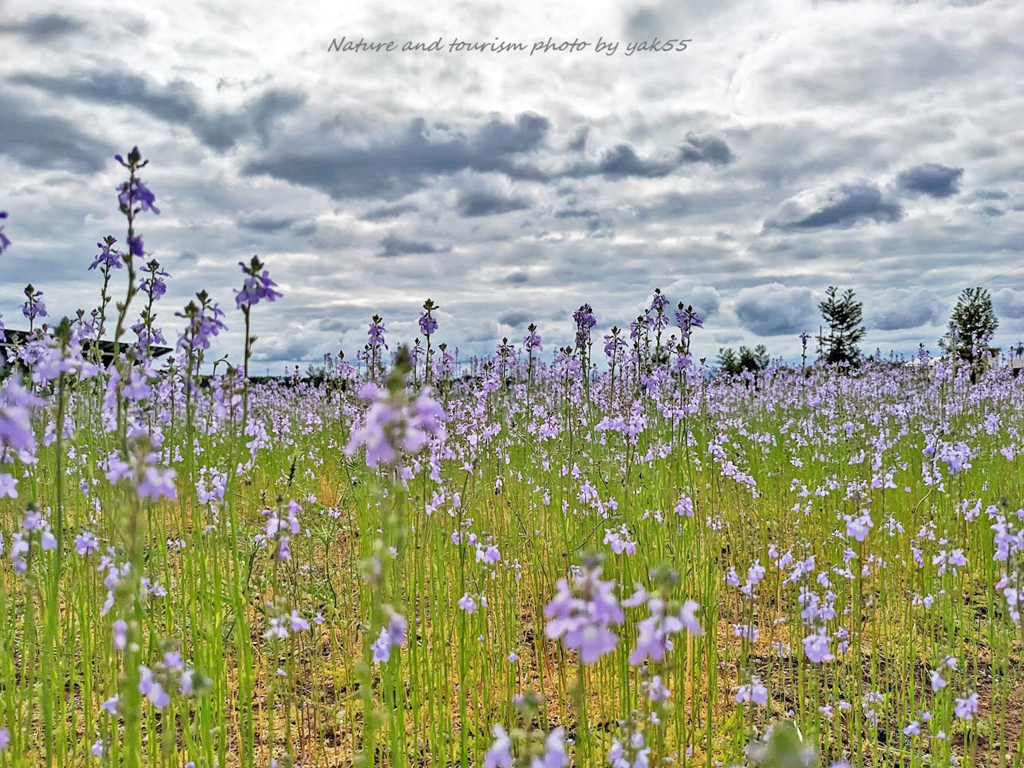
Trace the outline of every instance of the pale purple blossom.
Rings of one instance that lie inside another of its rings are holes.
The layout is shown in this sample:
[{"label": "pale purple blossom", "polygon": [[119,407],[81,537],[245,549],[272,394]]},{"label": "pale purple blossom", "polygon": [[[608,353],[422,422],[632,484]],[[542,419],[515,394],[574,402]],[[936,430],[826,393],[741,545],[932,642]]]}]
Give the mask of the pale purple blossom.
[{"label": "pale purple blossom", "polygon": [[834,657],[829,648],[830,639],[823,629],[813,634],[803,638],[803,642],[805,653],[809,661],[816,663],[831,661]]},{"label": "pale purple blossom", "polygon": [[591,664],[616,647],[618,639],[610,626],[623,623],[624,615],[614,594],[615,582],[611,580],[600,580],[601,565],[583,566],[573,577],[572,588],[564,577],[556,583],[556,593],[543,612],[547,619],[546,634],[550,639],[560,639],[568,649],[580,651],[581,662]]},{"label": "pale purple blossom", "polygon": [[978,694],[975,692],[964,698],[957,697],[955,700],[955,716],[960,719],[967,720],[972,720],[975,713],[977,713],[979,700]]},{"label": "pale purple blossom", "polygon": [[755,677],[750,684],[740,685],[736,697],[736,703],[751,702],[760,706],[767,706],[768,700],[768,693],[767,689],[761,682],[759,678]]},{"label": "pale purple blossom", "polygon": [[169,705],[171,700],[169,695],[164,689],[161,683],[155,679],[153,671],[148,667],[144,665],[139,666],[140,679],[138,689],[153,705],[159,709],[164,709]]}]

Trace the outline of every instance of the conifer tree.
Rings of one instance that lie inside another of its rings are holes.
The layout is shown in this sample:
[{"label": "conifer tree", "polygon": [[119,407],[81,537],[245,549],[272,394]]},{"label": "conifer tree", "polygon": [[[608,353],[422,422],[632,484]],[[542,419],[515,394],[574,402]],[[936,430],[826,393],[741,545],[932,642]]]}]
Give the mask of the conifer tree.
[{"label": "conifer tree", "polygon": [[826,292],[826,299],[818,305],[825,323],[829,329],[828,336],[820,337],[818,352],[820,358],[831,364],[856,364],[860,358],[860,349],[858,345],[865,335],[865,328],[861,325],[863,304],[855,299],[855,292],[851,289],[847,289],[840,298],[837,287],[829,286]]}]

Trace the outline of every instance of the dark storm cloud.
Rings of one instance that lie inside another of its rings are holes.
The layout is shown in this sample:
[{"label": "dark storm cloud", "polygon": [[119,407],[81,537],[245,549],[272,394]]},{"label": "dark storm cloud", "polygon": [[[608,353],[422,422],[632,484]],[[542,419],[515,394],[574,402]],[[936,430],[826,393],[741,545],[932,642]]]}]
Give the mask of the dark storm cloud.
[{"label": "dark storm cloud", "polygon": [[631,145],[621,144],[614,148],[606,151],[597,165],[590,172],[599,174],[612,178],[620,178],[630,176],[646,178],[657,178],[666,176],[675,169],[676,164],[641,159]]},{"label": "dark storm cloud", "polygon": [[704,162],[712,164],[721,165],[732,163],[735,159],[733,152],[726,141],[719,137],[711,135],[699,135],[691,133],[686,136],[686,143],[679,150],[679,160],[684,163],[697,163]]},{"label": "dark storm cloud", "polygon": [[911,329],[935,323],[938,316],[934,307],[919,307],[887,313],[875,321],[871,327],[881,330],[894,330]]},{"label": "dark storm cloud", "polygon": [[[644,6],[628,12],[623,19],[623,30],[628,40],[633,41],[649,40],[656,38],[663,40],[676,36],[688,38],[695,38],[694,30],[703,31],[708,20],[729,11],[734,7],[740,4],[740,0],[718,0],[711,2],[704,0],[662,0],[654,3],[644,3]],[[685,34],[676,34],[675,30],[685,30]]]},{"label": "dark storm cloud", "polygon": [[591,218],[599,216],[599,213],[593,209],[563,209],[555,212],[554,216],[557,219]]},{"label": "dark storm cloud", "polygon": [[934,163],[925,163],[899,173],[896,180],[898,188],[903,192],[914,194],[923,194],[937,198],[945,198],[957,194],[964,169],[949,167]]},{"label": "dark storm cloud", "polygon": [[735,311],[741,326],[755,334],[762,336],[793,335],[799,334],[816,323],[817,315],[817,304],[809,288],[798,287],[790,288],[778,283],[772,283],[742,290],[737,293]]},{"label": "dark storm cloud", "polygon": [[980,200],[1006,200],[1009,196],[1007,193],[1001,190],[996,190],[980,189],[974,193],[973,197]]},{"label": "dark storm cloud", "polygon": [[262,94],[247,106],[246,112],[252,123],[253,129],[262,141],[266,144],[270,139],[270,133],[278,119],[296,111],[306,102],[306,94],[298,91],[278,88],[273,88]]},{"label": "dark storm cloud", "polygon": [[46,43],[58,38],[72,34],[84,28],[86,24],[79,19],[56,13],[32,16],[22,21],[9,24],[4,28],[0,28],[0,35],[6,33],[19,35],[35,43]]},{"label": "dark storm cloud", "polygon": [[490,120],[477,134],[475,143],[479,152],[485,156],[499,156],[530,151],[539,146],[544,140],[550,128],[549,120],[539,115],[531,113],[518,115],[514,124],[497,118]]},{"label": "dark storm cloud", "polygon": [[574,137],[567,147],[569,151],[577,152],[581,152],[585,149],[589,130],[588,128],[584,127],[577,131]]},{"label": "dark storm cloud", "polygon": [[529,274],[521,270],[516,270],[507,275],[502,281],[512,284],[523,284],[529,281]]},{"label": "dark storm cloud", "polygon": [[[176,80],[163,87],[155,85],[144,77],[120,72],[90,72],[76,75],[60,76],[26,73],[11,76],[10,81],[16,84],[26,85],[49,94],[105,104],[132,105],[156,118],[173,123],[186,124],[202,120],[197,88],[184,81]],[[217,144],[217,148],[223,148],[229,144]]]},{"label": "dark storm cloud", "polygon": [[318,328],[323,331],[345,332],[351,330],[354,325],[340,318],[334,317],[323,317],[318,322]]},{"label": "dark storm cloud", "polygon": [[[628,178],[663,178],[685,165],[699,163],[720,165],[732,162],[735,157],[724,139],[711,135],[687,134],[686,142],[671,155],[662,158],[644,157],[629,143],[620,143],[603,151],[596,160],[577,160],[559,168],[539,167],[534,155],[545,146],[551,125],[548,119],[533,113],[522,113],[513,120],[494,117],[478,127],[457,128],[447,123],[416,118],[394,136],[352,146],[347,135],[329,125],[312,150],[308,141],[291,148],[279,147],[244,165],[242,175],[269,175],[288,182],[320,190],[337,200],[358,197],[396,199],[425,187],[433,179],[468,171],[500,174],[512,180],[547,183],[563,179],[598,177],[613,180]],[[527,200],[520,198],[498,199],[497,194],[465,192],[460,207],[463,216],[480,216],[526,208]],[[586,146],[587,128],[577,130],[567,149],[577,155]]]},{"label": "dark storm cloud", "polygon": [[786,231],[810,230],[830,227],[849,228],[861,221],[890,222],[899,221],[902,217],[902,208],[898,202],[887,199],[877,185],[869,181],[862,180],[840,184],[827,190],[809,191],[796,195],[781,204],[773,217],[765,220],[764,231],[775,229]]},{"label": "dark storm cloud", "polygon": [[27,168],[40,169],[69,170],[81,174],[93,174],[104,168],[108,159],[113,157],[114,150],[107,145],[83,132],[73,123],[62,118],[39,113],[28,107],[24,100],[15,98],[8,93],[0,92],[0,154],[7,155]]},{"label": "dark storm cloud", "polygon": [[[502,172],[514,178],[532,177],[536,174],[527,166],[515,165],[516,156],[533,151],[542,145],[551,124],[546,118],[532,113],[522,113],[510,122],[497,117],[470,131],[452,131],[449,126],[430,124],[423,118],[416,118],[396,137],[375,142],[368,146],[346,146],[336,139],[321,137],[312,151],[305,141],[302,149],[273,152],[244,166],[242,175],[267,175],[296,184],[318,189],[338,200],[355,197],[373,197],[396,198],[425,186],[430,177],[451,175],[461,171]],[[431,129],[444,129],[435,136]]]},{"label": "dark storm cloud", "polygon": [[625,26],[626,33],[633,38],[638,39],[653,37],[661,32],[664,22],[662,17],[655,8],[646,7],[637,10],[627,16]]},{"label": "dark storm cloud", "polygon": [[532,315],[524,311],[513,310],[505,313],[498,317],[498,322],[512,328],[517,329],[531,320]]},{"label": "dark storm cloud", "polygon": [[240,219],[238,224],[241,228],[268,233],[290,228],[298,221],[298,217],[278,217],[261,214],[251,214]]},{"label": "dark storm cloud", "polygon": [[381,206],[373,208],[362,215],[362,219],[368,221],[381,221],[396,218],[406,213],[414,212],[418,210],[416,206],[410,203],[403,203],[389,206]]},{"label": "dark storm cloud", "polygon": [[500,214],[530,208],[530,201],[520,196],[506,196],[496,192],[478,191],[466,191],[460,194],[457,204],[458,212],[464,217],[476,217]]},{"label": "dark storm cloud", "polygon": [[414,254],[433,254],[445,252],[451,249],[438,247],[426,242],[408,240],[400,238],[394,235],[388,235],[381,240],[380,244],[383,249],[381,256],[390,257]]},{"label": "dark storm cloud", "polygon": [[685,144],[680,147],[674,158],[659,160],[641,157],[633,146],[623,143],[605,151],[597,162],[576,163],[561,173],[551,174],[548,178],[570,177],[603,176],[610,179],[617,179],[629,177],[644,178],[661,178],[667,176],[685,164],[705,163],[719,165],[731,163],[735,158],[729,146],[724,139],[711,135],[699,135],[691,132],[687,135]]},{"label": "dark storm cloud", "polygon": [[1015,319],[1020,319],[1024,318],[1024,290],[1017,290],[1009,288],[1003,288],[996,291],[992,294],[993,303],[993,307],[998,317],[1003,317]]},{"label": "dark storm cloud", "polygon": [[298,109],[305,101],[305,95],[295,90],[270,89],[236,112],[211,113],[201,106],[198,88],[180,78],[162,86],[142,76],[114,71],[94,71],[68,75],[56,76],[23,72],[9,78],[11,83],[28,86],[51,95],[108,105],[134,107],[159,120],[174,124],[186,125],[203,143],[217,150],[228,150],[251,131],[267,142],[270,128],[277,119]]},{"label": "dark storm cloud", "polygon": [[271,234],[288,230],[294,235],[307,236],[316,232],[317,226],[314,220],[296,216],[289,216],[275,215],[262,212],[254,212],[241,217],[238,222],[238,226],[242,229],[267,234]]}]

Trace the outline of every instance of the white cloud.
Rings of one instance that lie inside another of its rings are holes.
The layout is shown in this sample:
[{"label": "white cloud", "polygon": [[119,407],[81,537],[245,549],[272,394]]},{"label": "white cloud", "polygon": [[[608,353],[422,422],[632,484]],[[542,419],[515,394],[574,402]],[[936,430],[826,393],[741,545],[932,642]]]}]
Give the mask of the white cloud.
[{"label": "white cloud", "polygon": [[809,331],[816,323],[817,303],[811,290],[803,287],[788,287],[779,283],[770,283],[765,285],[740,290],[736,296],[734,309],[741,327],[759,336],[797,335],[804,331]]},{"label": "white cloud", "polygon": [[866,302],[865,319],[868,327],[886,331],[918,328],[922,326],[941,323],[939,308],[935,295],[930,290],[912,290],[896,288],[883,291],[871,297],[870,303]]}]

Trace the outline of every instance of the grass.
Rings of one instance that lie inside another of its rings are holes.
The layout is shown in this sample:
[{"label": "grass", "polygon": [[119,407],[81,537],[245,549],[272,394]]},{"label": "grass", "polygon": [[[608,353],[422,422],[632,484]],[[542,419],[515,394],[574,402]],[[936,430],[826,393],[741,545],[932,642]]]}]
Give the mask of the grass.
[{"label": "grass", "polygon": [[[160,377],[151,396],[131,405],[133,417],[162,431],[161,464],[177,469],[177,500],[141,501],[129,483],[108,483],[103,462],[118,446],[118,433],[103,426],[102,389],[79,380],[35,411],[40,440],[65,407],[74,433],[39,449],[37,464],[15,463],[21,497],[0,502],[7,552],[32,500],[44,511],[60,547],[44,551],[33,538],[26,574],[17,575],[8,557],[0,573],[0,723],[10,728],[11,744],[0,765],[87,765],[98,738],[110,765],[266,766],[272,758],[308,766],[348,765],[358,756],[368,714],[376,724],[374,763],[397,766],[480,765],[495,723],[515,725],[514,696],[532,690],[544,696],[536,727],[565,727],[576,766],[603,765],[621,721],[644,709],[640,670],[628,663],[643,609],[629,609],[615,651],[581,670],[576,654],[546,637],[543,609],[561,578],[591,550],[605,552],[604,577],[616,580],[624,599],[662,563],[679,573],[672,596],[699,602],[703,636],[680,636],[660,671],[672,693],[662,729],[648,728],[658,755],[686,767],[742,760],[744,747],[777,718],[791,718],[826,761],[845,758],[866,766],[943,766],[953,758],[990,765],[1021,765],[1021,635],[996,584],[1009,564],[996,562],[989,507],[1011,517],[1022,504],[1021,436],[1024,386],[994,373],[977,384],[941,373],[936,379],[877,362],[851,376],[772,369],[754,385],[743,379],[672,381],[647,396],[606,376],[589,387],[535,367],[532,387],[520,361],[505,387],[453,384],[440,393],[452,417],[444,446],[406,458],[407,486],[343,452],[361,401],[333,384],[259,385],[244,397],[257,436],[241,434],[242,402],[224,411],[210,389],[186,396],[180,376]],[[201,697],[174,696],[165,710],[130,698],[139,663],[155,669],[170,641],[209,684]],[[815,665],[804,655],[801,586],[831,600],[836,615],[825,622],[835,660]],[[167,592],[138,601],[115,588],[115,607],[104,616],[107,546]],[[360,664],[384,619],[384,600],[408,617],[408,641],[383,664]],[[256,539],[266,531],[265,509],[285,509],[292,500],[302,506],[287,562]],[[956,473],[923,451],[931,438],[970,446],[970,467]],[[196,484],[241,463],[223,501],[199,503]],[[596,427],[603,417],[628,416],[634,403],[647,422],[636,440]],[[316,624],[282,638],[266,638],[270,618],[295,610]],[[736,705],[736,691],[756,676],[768,690],[768,706]],[[138,619],[127,654],[112,647],[112,623],[117,617]],[[474,545],[452,543],[455,531],[499,547],[500,563],[478,562]],[[866,510],[874,523],[864,543],[848,537],[844,517]],[[603,534],[624,526],[637,547],[634,554],[612,554]],[[755,563],[766,569],[751,598],[726,582],[731,567],[742,584]],[[139,719],[112,717],[100,705],[119,692]],[[969,720],[955,717],[955,698],[978,692],[978,712]],[[384,554],[379,586],[368,585],[363,564],[377,551]],[[85,530],[98,537],[101,551],[76,555],[73,538]],[[932,692],[928,674],[955,657],[946,688]],[[814,564],[802,578],[775,562],[786,553]],[[935,557],[961,548],[968,564],[943,571]],[[932,717],[915,738],[902,731],[926,709]],[[469,614],[456,606],[466,593],[488,604]],[[757,626],[756,642],[735,636],[735,625]],[[693,499],[694,517],[676,514],[681,495]],[[378,539],[399,553],[393,559],[373,547]],[[585,698],[573,700],[579,678]]]}]

